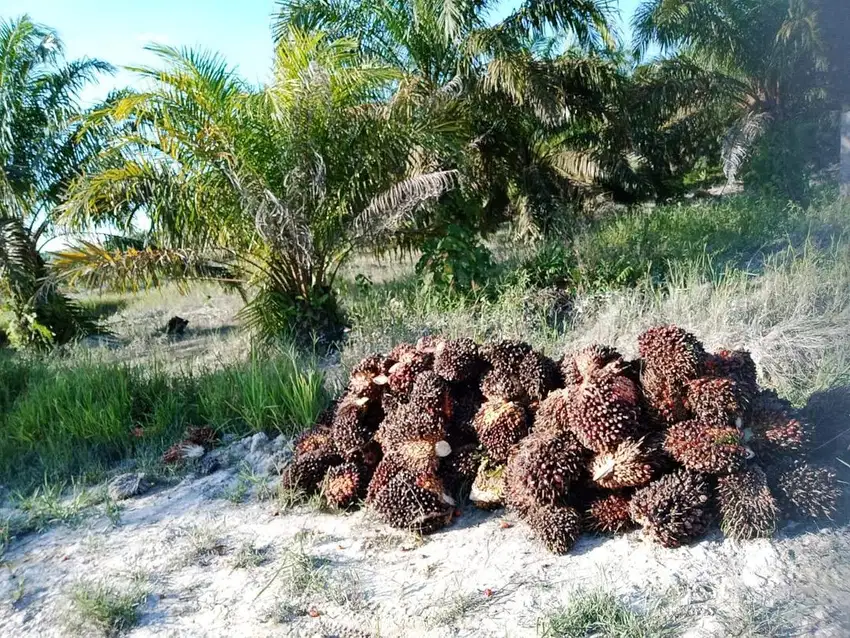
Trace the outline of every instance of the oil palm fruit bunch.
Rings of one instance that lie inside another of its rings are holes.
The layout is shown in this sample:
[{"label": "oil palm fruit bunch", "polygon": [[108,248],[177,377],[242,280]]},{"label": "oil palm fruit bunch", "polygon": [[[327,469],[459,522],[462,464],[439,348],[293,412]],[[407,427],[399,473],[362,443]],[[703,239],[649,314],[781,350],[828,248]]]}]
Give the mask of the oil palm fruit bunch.
[{"label": "oil palm fruit bunch", "polygon": [[[551,552],[568,552],[583,530],[612,535],[640,525],[646,537],[668,548],[695,541],[716,521],[725,536],[742,539],[771,535],[784,518],[829,520],[839,509],[841,486],[823,451],[844,440],[841,419],[822,432],[814,428],[830,409],[830,399],[820,399],[820,409],[800,412],[774,392],[758,387],[755,361],[744,349],[707,352],[695,335],[671,324],[646,330],[638,339],[639,360],[628,361],[614,348],[597,343],[569,351],[557,363],[523,341],[503,340],[480,344],[470,339],[430,336],[394,347],[389,354],[371,353],[353,366],[343,395],[317,418],[315,425],[293,441],[293,459],[280,478],[284,486],[320,493],[333,507],[344,508],[364,503],[390,526],[430,533],[450,523],[456,508],[468,501],[485,510],[508,507]],[[185,457],[178,443],[173,456]],[[201,455],[207,447],[194,445]]]},{"label": "oil palm fruit bunch", "polygon": [[687,383],[702,376],[705,365],[706,354],[702,345],[694,335],[676,326],[667,325],[651,328],[638,336],[638,346],[642,362],[641,382],[645,398],[652,417],[661,424],[671,424],[686,418],[688,414],[685,405]]},{"label": "oil palm fruit bunch", "polygon": [[630,512],[633,520],[641,526],[648,537],[666,547],[676,547],[694,540],[706,531],[712,517],[711,492],[707,479],[702,474],[685,469],[664,476],[636,492],[630,502]]},{"label": "oil palm fruit bunch", "polygon": [[602,367],[589,372],[582,383],[571,388],[570,419],[571,429],[583,446],[596,452],[603,452],[612,450],[622,443],[640,435],[643,430],[640,395],[636,384],[625,374],[622,360],[614,360]]},{"label": "oil palm fruit bunch", "polygon": [[606,496],[600,497],[591,502],[587,512],[587,525],[594,532],[609,534],[618,534],[629,530],[635,526],[630,514],[630,501],[624,494],[612,493]]},{"label": "oil palm fruit bunch", "polygon": [[721,528],[724,534],[729,537],[743,539],[771,536],[775,530],[779,513],[776,500],[770,490],[765,472],[758,466],[753,465],[740,471],[717,478],[716,496]]}]

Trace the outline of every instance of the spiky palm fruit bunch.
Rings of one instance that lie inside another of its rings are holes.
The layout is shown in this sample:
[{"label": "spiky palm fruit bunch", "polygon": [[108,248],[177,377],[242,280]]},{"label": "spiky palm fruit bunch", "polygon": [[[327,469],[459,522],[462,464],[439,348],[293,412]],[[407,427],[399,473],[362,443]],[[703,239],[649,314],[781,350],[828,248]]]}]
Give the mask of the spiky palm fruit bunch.
[{"label": "spiky palm fruit bunch", "polygon": [[685,406],[685,383],[703,375],[706,355],[702,345],[695,336],[675,326],[660,326],[647,330],[638,337],[639,350],[643,364],[641,382],[652,417],[660,423],[671,424],[688,417]]},{"label": "spiky palm fruit bunch", "polygon": [[705,532],[711,520],[711,490],[706,478],[701,474],[685,469],[681,469],[673,473],[665,475],[636,492],[630,500],[630,512],[632,519],[640,525],[648,537],[666,547],[670,548],[677,547],[696,538]]},{"label": "spiky palm fruit bunch", "polygon": [[809,448],[814,434],[813,429],[807,421],[797,418],[796,413],[790,403],[782,399],[772,390],[763,390],[755,397],[747,427],[748,441],[759,456],[768,459],[803,452]]},{"label": "spiky palm fruit bunch", "polygon": [[517,376],[526,396],[531,401],[542,401],[552,391],[563,386],[563,382],[558,365],[553,360],[541,353],[531,350],[523,359],[517,371]]},{"label": "spiky palm fruit bunch", "polygon": [[385,453],[389,453],[394,449],[408,441],[419,440],[425,440],[435,443],[446,440],[447,436],[446,425],[446,420],[441,414],[423,410],[418,404],[406,403],[400,405],[389,415],[383,420],[374,438],[379,442]]},{"label": "spiky palm fruit bunch", "polygon": [[430,370],[421,373],[416,377],[409,396],[409,403],[419,410],[434,415],[439,415],[447,419],[453,417],[454,403],[450,385],[442,378]]},{"label": "spiky palm fruit bunch", "polygon": [[506,462],[514,446],[528,434],[528,417],[525,409],[519,403],[498,400],[489,400],[483,404],[473,420],[473,426],[486,450],[489,457],[498,464]]},{"label": "spiky palm fruit bunch", "polygon": [[534,534],[546,547],[550,551],[556,554],[566,554],[574,545],[582,532],[582,516],[577,510],[569,506],[555,505],[541,505],[530,511],[526,517],[526,521]]},{"label": "spiky palm fruit bunch", "polygon": [[451,454],[440,459],[439,475],[444,477],[447,488],[453,493],[457,494],[470,488],[476,477],[481,461],[481,457],[475,444],[468,444],[451,450]]},{"label": "spiky palm fruit bunch", "polygon": [[453,409],[452,415],[447,424],[447,441],[454,447],[460,447],[464,445],[477,442],[477,435],[474,428],[473,423],[475,417],[484,402],[484,398],[476,385],[457,384],[452,386],[451,393]]},{"label": "spiky palm fruit bunch", "polygon": [[431,533],[441,528],[450,522],[454,508],[453,503],[443,492],[439,479],[432,476],[415,476],[409,472],[402,470],[390,479],[384,488],[377,493],[371,502],[371,506],[386,523],[393,527],[423,533]]},{"label": "spiky palm fruit bunch", "polygon": [[391,349],[386,358],[387,371],[393,364],[397,363],[407,356],[409,356],[416,351],[416,347],[414,344],[406,342],[402,342],[397,344]]},{"label": "spiky palm fruit bunch", "polygon": [[445,342],[445,339],[437,335],[422,335],[417,341],[415,347],[417,351],[430,354],[434,354],[441,343]]},{"label": "spiky palm fruit bunch", "polygon": [[331,428],[332,427],[334,415],[335,415],[339,400],[335,398],[327,407],[321,411],[316,419],[314,426],[315,428],[324,427]]},{"label": "spiky palm fruit bunch", "polygon": [[332,467],[344,463],[343,458],[336,453],[318,450],[294,457],[292,463],[284,469],[281,475],[281,485],[287,489],[300,489],[306,492],[311,493],[319,489],[328,470]]},{"label": "spiky palm fruit bunch", "polygon": [[332,434],[336,448],[343,457],[350,460],[372,440],[374,429],[371,419],[367,418],[370,405],[372,401],[366,397],[358,397],[351,395],[346,395],[338,405],[333,419]]},{"label": "spiky palm fruit bunch", "polygon": [[781,512],[786,518],[797,519],[807,519],[831,518],[836,512],[842,493],[834,471],[829,467],[817,465],[798,459],[784,459],[768,468],[767,474],[770,487],[777,500]]},{"label": "spiky palm fruit bunch", "polygon": [[642,433],[640,395],[634,382],[623,374],[622,363],[614,361],[603,368],[590,372],[584,382],[572,389],[570,424],[572,430],[583,445],[596,452],[603,452],[615,449],[620,443],[638,436]]},{"label": "spiky palm fruit bunch", "polygon": [[650,482],[657,468],[657,464],[650,449],[644,446],[643,440],[637,441],[625,441],[611,451],[595,454],[591,462],[590,469],[592,480],[599,486],[606,489],[617,489],[641,486]]},{"label": "spiky palm fruit bunch", "polygon": [[491,367],[509,371],[517,371],[527,355],[532,352],[532,348],[530,344],[521,341],[513,340],[501,340],[487,345],[480,349],[481,356]]},{"label": "spiky palm fruit bunch", "polygon": [[350,506],[362,495],[364,486],[363,474],[360,468],[352,463],[345,463],[329,468],[322,483],[322,493],[326,500],[332,507],[343,508]]},{"label": "spiky palm fruit bunch", "polygon": [[561,366],[563,379],[567,386],[582,384],[590,373],[603,368],[610,363],[623,359],[620,353],[611,347],[598,344],[593,344],[565,355]]},{"label": "spiky palm fruit bunch", "polygon": [[718,478],[715,494],[719,512],[721,529],[725,535],[732,538],[745,539],[771,536],[776,528],[778,513],[777,503],[770,490],[765,473],[760,467],[753,465],[738,472]]},{"label": "spiky palm fruit bunch", "polygon": [[394,477],[404,469],[397,459],[392,456],[384,456],[374,471],[368,485],[366,497],[366,503],[371,504],[377,496],[389,483]]},{"label": "spiky palm fruit bunch", "polygon": [[298,436],[294,442],[294,454],[298,456],[318,450],[329,451],[333,451],[335,448],[332,429],[326,426],[317,425]]},{"label": "spiky palm fruit bunch", "polygon": [[486,399],[499,399],[507,401],[527,401],[527,396],[524,388],[517,374],[500,368],[493,368],[484,375],[480,383],[480,388],[481,392]]},{"label": "spiky palm fruit bunch", "polygon": [[533,432],[549,432],[555,434],[571,431],[572,397],[572,392],[570,388],[552,391],[539,405],[533,424]]},{"label": "spiky palm fruit bunch", "polygon": [[505,492],[506,488],[505,477],[505,465],[497,464],[486,458],[481,459],[473,482],[471,486],[469,497],[471,502],[479,509],[490,510],[497,509],[505,505]]},{"label": "spiky palm fruit bunch", "polygon": [[708,355],[705,360],[705,371],[708,376],[732,379],[736,384],[740,402],[746,407],[753,400],[758,391],[757,372],[755,364],[749,352],[742,350],[721,350],[713,354]]},{"label": "spiky palm fruit bunch", "polygon": [[611,494],[606,496],[598,498],[591,502],[588,511],[588,525],[590,529],[598,533],[613,534],[623,533],[631,529],[635,526],[630,514],[630,503],[628,498],[620,494]]},{"label": "spiky palm fruit bunch", "polygon": [[391,392],[406,398],[411,393],[416,378],[422,373],[429,370],[433,363],[433,354],[412,349],[401,352],[398,361],[390,366],[387,377],[387,383]]},{"label": "spiky palm fruit bunch", "polygon": [[585,470],[587,459],[587,452],[580,444],[574,435],[568,432],[561,435],[556,435],[544,432],[532,434],[524,439],[508,462],[506,473],[506,497],[508,505],[512,508],[522,512],[537,504],[550,504],[560,502],[566,495],[571,483],[579,479]]},{"label": "spiky palm fruit bunch", "polygon": [[742,427],[745,406],[743,402],[736,382],[729,378],[701,377],[687,382],[685,398],[685,406],[696,419],[704,423],[719,426],[729,426]]},{"label": "spiky palm fruit bunch", "polygon": [[418,475],[425,473],[436,474],[440,464],[440,460],[451,454],[451,447],[444,441],[434,442],[430,440],[406,440],[394,447],[390,453],[395,461],[404,468]]},{"label": "spiky palm fruit bunch", "polygon": [[379,400],[383,390],[383,376],[388,370],[385,357],[376,353],[367,356],[352,368],[348,386],[348,394],[357,397],[366,397],[372,400]]},{"label": "spiky palm fruit bunch", "polygon": [[695,419],[678,423],[668,429],[663,447],[680,463],[689,469],[710,474],[728,474],[741,470],[750,454],[747,448],[743,446],[740,432],[735,427],[719,427],[705,424]]},{"label": "spiky palm fruit bunch", "polygon": [[455,382],[466,382],[477,376],[481,370],[482,362],[479,356],[477,343],[467,338],[447,340],[437,345],[435,349],[433,368],[434,372],[448,381]]}]

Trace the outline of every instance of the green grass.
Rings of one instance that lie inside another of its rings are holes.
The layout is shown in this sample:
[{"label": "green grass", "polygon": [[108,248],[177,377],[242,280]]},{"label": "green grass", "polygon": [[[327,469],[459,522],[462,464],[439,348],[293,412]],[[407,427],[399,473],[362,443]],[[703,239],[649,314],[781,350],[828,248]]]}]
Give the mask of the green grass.
[{"label": "green grass", "polygon": [[145,602],[148,592],[143,583],[135,581],[125,590],[110,584],[99,581],[80,583],[72,589],[70,597],[74,618],[70,621],[81,635],[92,635],[115,636],[126,632],[137,624],[140,616],[140,609]]},{"label": "green grass", "polygon": [[576,592],[567,606],[550,614],[539,622],[539,634],[545,638],[662,638],[676,636],[679,629],[670,612],[659,603],[644,611],[636,611],[612,594],[601,590],[584,592]]},{"label": "green grass", "polygon": [[[727,252],[739,256],[729,260],[679,236],[677,241],[692,247],[664,266],[663,275],[647,272],[634,283],[604,287],[564,288],[561,292],[537,289],[526,275],[502,282],[496,294],[475,295],[463,298],[439,299],[409,278],[347,292],[355,322],[342,360],[348,366],[375,349],[384,351],[401,341],[413,340],[427,332],[479,339],[516,338],[526,340],[557,358],[564,350],[594,342],[611,344],[629,356],[634,356],[637,336],[650,325],[676,323],[694,332],[710,348],[745,348],[751,350],[761,373],[761,382],[800,404],[813,392],[850,381],[850,235],[840,231],[850,220],[850,208],[832,204],[802,212],[791,208],[787,213],[793,220],[768,231],[771,208],[763,202],[764,210],[752,213],[754,228],[747,230],[750,238]],[[687,224],[674,218],[694,216],[707,226],[716,210],[727,206],[726,221],[740,213],[736,228],[745,224],[742,210],[747,200],[738,199],[728,203],[656,208],[644,215],[672,216],[675,221],[653,222],[660,226],[691,228],[700,224]],[[630,221],[613,221],[621,244],[625,241]],[[755,246],[756,235],[771,235],[779,238],[766,250],[764,241]],[[597,240],[600,251],[606,242]],[[646,271],[646,262],[636,270]]]},{"label": "green grass", "polygon": [[79,353],[67,360],[0,355],[0,482],[27,491],[46,483],[80,476],[88,480],[101,479],[104,471],[123,458],[157,456],[180,436],[188,425],[205,424],[239,436],[258,431],[293,434],[310,425],[327,401],[323,374],[316,359],[283,348],[267,356],[256,355],[222,369],[172,373],[155,364],[143,367],[95,358],[92,354]]}]

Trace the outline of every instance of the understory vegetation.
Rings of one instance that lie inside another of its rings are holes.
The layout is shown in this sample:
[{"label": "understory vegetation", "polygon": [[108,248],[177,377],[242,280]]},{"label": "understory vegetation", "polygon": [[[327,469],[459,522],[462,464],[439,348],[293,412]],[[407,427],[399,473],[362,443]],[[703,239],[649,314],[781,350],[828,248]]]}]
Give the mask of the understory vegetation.
[{"label": "understory vegetation", "polygon": [[74,477],[97,481],[109,466],[129,457],[156,462],[164,449],[178,439],[187,427],[200,424],[212,426],[221,434],[239,436],[255,432],[282,433],[291,436],[311,424],[328,402],[324,379],[316,361],[290,348],[255,354],[217,369],[196,371],[167,370],[155,362],[142,366],[107,360],[82,350],[65,359],[0,357],[0,482],[25,489]]},{"label": "understory vegetation", "polygon": [[[819,203],[806,208],[743,196],[637,210],[589,223],[571,239],[518,247],[498,237],[490,246],[497,257],[477,293],[460,295],[421,285],[409,258],[360,259],[342,274],[339,296],[352,324],[340,352],[319,356],[289,345],[257,345],[249,352],[236,348],[229,359],[198,368],[169,360],[167,348],[140,361],[126,362],[116,353],[76,345],[50,355],[5,355],[0,358],[0,482],[21,491],[72,478],[98,481],[122,459],[138,458],[147,466],[157,466],[160,454],[190,426],[209,425],[222,434],[240,436],[259,431],[292,435],[310,425],[338,388],[346,369],[365,355],[429,333],[485,339],[497,337],[520,338],[556,357],[568,348],[601,341],[628,352],[638,334],[652,325],[674,322],[698,335],[709,348],[746,348],[752,352],[763,383],[801,406],[812,393],[850,382],[850,244],[847,237],[848,208],[824,195]],[[106,296],[110,312],[132,302],[132,295],[120,303]],[[618,271],[609,269],[614,254],[619,255]],[[214,339],[236,339],[232,333]]]}]

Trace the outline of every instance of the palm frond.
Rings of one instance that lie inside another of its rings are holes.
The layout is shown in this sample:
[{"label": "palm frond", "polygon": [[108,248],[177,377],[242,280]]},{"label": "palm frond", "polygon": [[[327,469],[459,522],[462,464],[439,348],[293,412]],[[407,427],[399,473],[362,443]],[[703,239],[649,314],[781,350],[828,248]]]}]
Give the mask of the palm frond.
[{"label": "palm frond", "polygon": [[728,183],[732,183],[736,180],[741,169],[755,144],[764,132],[772,119],[768,112],[746,112],[727,132],[723,139],[721,154],[723,171]]},{"label": "palm frond", "polygon": [[426,201],[435,199],[452,189],[457,183],[457,171],[447,170],[418,175],[397,183],[371,200],[352,222],[359,242],[371,237],[378,238],[395,229],[410,216],[412,212]]},{"label": "palm frond", "polygon": [[136,292],[143,289],[159,287],[171,281],[185,288],[189,281],[205,280],[230,285],[239,285],[242,281],[231,260],[216,259],[195,250],[146,247],[141,249],[133,248],[109,250],[90,242],[80,242],[78,245],[53,254],[53,265],[59,279],[70,285],[81,285],[94,288]]}]

